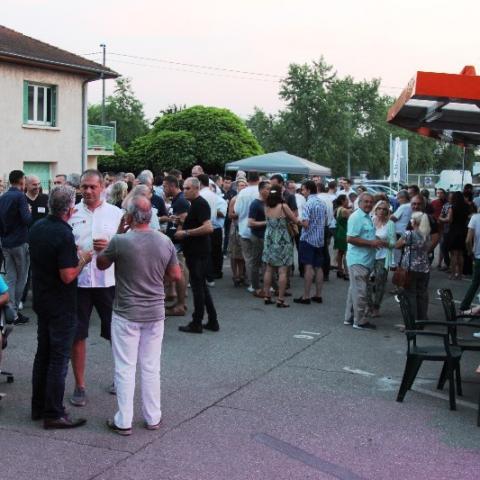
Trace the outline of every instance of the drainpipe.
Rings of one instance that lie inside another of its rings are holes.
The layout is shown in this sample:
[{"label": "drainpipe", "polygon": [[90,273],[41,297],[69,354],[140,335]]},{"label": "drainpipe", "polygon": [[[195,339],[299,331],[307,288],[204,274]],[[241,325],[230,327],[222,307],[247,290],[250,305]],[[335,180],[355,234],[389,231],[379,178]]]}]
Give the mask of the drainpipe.
[{"label": "drainpipe", "polygon": [[83,172],[87,169],[88,147],[88,98],[87,94],[88,88],[88,84],[90,80],[86,80],[82,82],[82,137],[81,141],[82,145],[81,150],[81,172]]}]

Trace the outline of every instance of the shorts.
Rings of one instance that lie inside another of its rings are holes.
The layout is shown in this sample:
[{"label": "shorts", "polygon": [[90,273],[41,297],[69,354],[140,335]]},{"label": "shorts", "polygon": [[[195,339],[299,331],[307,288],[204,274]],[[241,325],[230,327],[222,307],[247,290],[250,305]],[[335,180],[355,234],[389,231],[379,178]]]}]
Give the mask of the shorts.
[{"label": "shorts", "polygon": [[101,324],[100,329],[101,337],[107,340],[111,340],[111,324],[113,304],[115,293],[115,286],[103,288],[77,288],[77,329],[75,341],[87,339],[88,337],[90,319],[94,306],[99,316]]},{"label": "shorts", "polygon": [[308,243],[304,241],[300,241],[299,246],[299,263],[305,265],[310,265],[315,268],[321,268],[324,262],[323,247],[315,247]]}]

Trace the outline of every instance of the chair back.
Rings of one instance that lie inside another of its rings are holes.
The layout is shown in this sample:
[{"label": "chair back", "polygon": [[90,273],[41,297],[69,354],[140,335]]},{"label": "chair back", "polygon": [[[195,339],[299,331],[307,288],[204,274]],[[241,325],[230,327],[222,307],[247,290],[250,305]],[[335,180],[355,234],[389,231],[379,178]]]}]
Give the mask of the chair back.
[{"label": "chair back", "polygon": [[445,315],[446,321],[451,322],[455,322],[457,319],[457,315],[456,308],[452,293],[450,289],[438,289],[437,292],[441,300],[442,305]]},{"label": "chair back", "polygon": [[415,317],[413,313],[411,305],[409,300],[405,293],[402,292],[396,295],[396,299],[400,305],[400,308],[406,331],[407,330],[416,330],[415,321]]}]

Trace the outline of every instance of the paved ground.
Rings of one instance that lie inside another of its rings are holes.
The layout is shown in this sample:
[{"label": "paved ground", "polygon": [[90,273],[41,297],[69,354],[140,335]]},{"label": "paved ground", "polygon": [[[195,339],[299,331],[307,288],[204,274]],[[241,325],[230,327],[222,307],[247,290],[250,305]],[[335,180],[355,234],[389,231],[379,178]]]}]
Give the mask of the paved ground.
[{"label": "paved ground", "polygon": [[[92,328],[88,356],[88,406],[75,413],[88,417],[88,426],[72,431],[44,431],[39,424],[29,421],[30,376],[35,342],[35,324],[16,328],[5,356],[3,368],[16,372],[15,384],[0,386],[7,396],[0,404],[0,480],[167,479],[185,480],[240,479],[478,479],[480,475],[480,428],[476,427],[476,408],[480,387],[474,371],[480,360],[480,355],[465,354],[462,366],[465,395],[456,412],[449,412],[445,394],[434,390],[440,367],[436,365],[423,366],[415,386],[401,405],[395,399],[405,360],[405,338],[393,325],[400,322],[398,307],[389,294],[377,332],[356,331],[342,324],[347,283],[335,278],[325,286],[325,304],[311,306],[295,305],[288,309],[277,309],[249,296],[246,291],[232,288],[227,269],[227,278],[218,282],[212,292],[220,314],[221,330],[218,334],[188,335],[176,331],[183,318],[168,318],[164,345],[162,385],[164,425],[159,432],[148,432],[142,428],[140,408],[137,403],[134,434],[127,439],[108,432],[103,423],[115,409],[115,397],[104,392],[112,377],[112,363],[108,345],[99,338],[97,320]],[[451,285],[456,299],[461,298],[467,282],[448,282],[445,275],[434,272],[432,287]],[[442,317],[439,302],[432,294],[430,316]],[[300,292],[300,282],[295,278],[294,293]],[[68,394],[73,388],[69,374]]]}]

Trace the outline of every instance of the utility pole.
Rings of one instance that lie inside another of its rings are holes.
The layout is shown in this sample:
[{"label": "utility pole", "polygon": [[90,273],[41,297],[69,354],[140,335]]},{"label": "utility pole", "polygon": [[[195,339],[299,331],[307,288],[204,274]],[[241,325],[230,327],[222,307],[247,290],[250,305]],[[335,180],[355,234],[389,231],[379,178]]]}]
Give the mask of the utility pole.
[{"label": "utility pole", "polygon": [[[103,73],[102,74],[102,101],[101,120],[101,124],[105,126],[105,79]],[[102,47],[103,53],[103,61],[102,63],[105,68],[106,64],[106,44],[100,44],[101,49]]]},{"label": "utility pole", "polygon": [[352,128],[351,109],[350,105],[347,105],[348,118],[347,125],[347,178],[351,180],[351,148],[350,135]]}]

